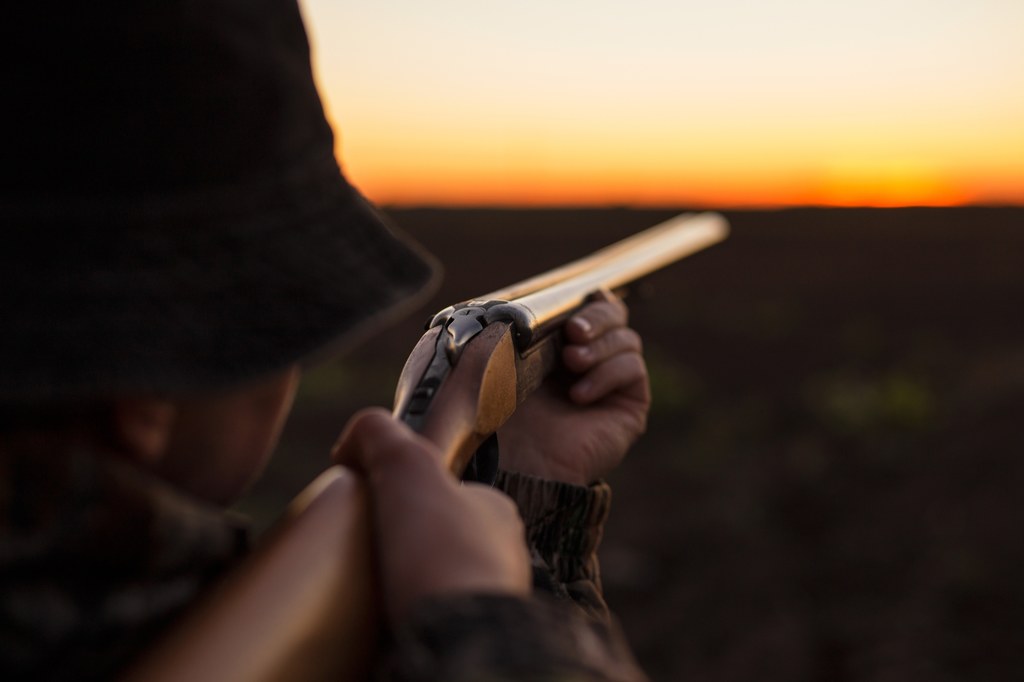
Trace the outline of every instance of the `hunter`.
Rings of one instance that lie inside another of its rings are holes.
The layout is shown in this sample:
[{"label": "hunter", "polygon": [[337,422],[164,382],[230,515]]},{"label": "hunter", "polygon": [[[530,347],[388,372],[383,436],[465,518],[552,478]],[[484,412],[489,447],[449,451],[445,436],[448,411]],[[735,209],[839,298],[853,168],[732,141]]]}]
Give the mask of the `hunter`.
[{"label": "hunter", "polygon": [[[0,667],[3,679],[110,679],[139,657],[249,551],[245,525],[225,510],[262,470],[278,438],[303,371],[421,303],[436,276],[431,257],[388,225],[343,177],[334,156],[335,144],[312,78],[308,44],[296,0],[211,0],[207,2],[100,2],[25,3],[7,17],[6,141],[3,162],[0,320]],[[627,326],[625,306],[610,299],[588,304],[566,323],[563,364],[575,377],[569,389],[550,386],[534,396],[502,431],[502,467],[495,488],[459,483],[435,463],[430,444],[377,408],[361,412],[346,425],[335,457],[362,472],[370,487],[389,645],[378,661],[381,678],[405,680],[560,679],[632,679],[643,678],[602,600],[596,554],[611,491],[603,481],[643,429],[650,399],[638,335]]]}]

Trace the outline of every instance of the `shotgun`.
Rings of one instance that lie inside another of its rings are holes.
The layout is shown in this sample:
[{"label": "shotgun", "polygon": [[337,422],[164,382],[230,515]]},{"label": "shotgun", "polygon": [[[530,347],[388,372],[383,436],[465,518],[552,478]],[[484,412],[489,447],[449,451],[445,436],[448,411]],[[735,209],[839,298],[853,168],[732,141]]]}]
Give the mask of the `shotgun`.
[{"label": "shotgun", "polygon": [[[129,670],[124,679],[240,681],[359,679],[371,670],[379,629],[368,495],[357,474],[337,465],[323,473],[290,504],[284,519],[243,563],[222,581]],[[617,290],[654,271],[724,239],[729,231],[725,219],[716,213],[681,215],[569,264],[505,288],[447,308],[435,315],[407,360],[397,385],[394,415],[437,445],[446,468],[459,478],[469,472],[476,480],[492,480],[498,465],[492,435],[557,365],[561,324],[599,290]]]}]

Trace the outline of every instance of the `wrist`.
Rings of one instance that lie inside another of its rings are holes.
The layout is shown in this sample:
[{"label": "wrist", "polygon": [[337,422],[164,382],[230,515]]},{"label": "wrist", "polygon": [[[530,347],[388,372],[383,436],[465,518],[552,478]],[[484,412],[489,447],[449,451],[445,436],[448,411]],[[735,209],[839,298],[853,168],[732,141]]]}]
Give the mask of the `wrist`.
[{"label": "wrist", "polygon": [[605,483],[601,482],[585,486],[578,486],[539,478],[501,469],[494,484],[515,502],[524,521],[528,544],[539,552],[554,569],[564,563],[568,573],[576,572],[596,550],[601,538],[604,523],[608,516],[611,500],[611,488]]},{"label": "wrist", "polygon": [[577,462],[567,465],[555,457],[534,448],[521,446],[505,449],[501,448],[499,440],[499,468],[508,472],[576,486],[587,486],[594,482],[598,477],[592,476],[591,472],[583,470]]}]

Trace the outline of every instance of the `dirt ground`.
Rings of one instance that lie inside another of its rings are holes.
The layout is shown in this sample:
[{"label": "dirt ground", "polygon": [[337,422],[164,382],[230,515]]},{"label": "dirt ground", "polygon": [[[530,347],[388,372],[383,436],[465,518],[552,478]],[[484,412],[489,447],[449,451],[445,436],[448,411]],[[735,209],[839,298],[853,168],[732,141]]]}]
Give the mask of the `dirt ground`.
[{"label": "dirt ground", "polygon": [[[1016,678],[1024,646],[1024,427],[1024,209],[830,210],[820,209],[728,213],[734,231],[729,241],[650,278],[630,297],[634,325],[645,337],[655,402],[648,433],[612,480],[616,497],[602,550],[605,591],[641,662],[654,680],[980,680]],[[389,214],[443,260],[448,274],[440,292],[416,316],[364,347],[309,376],[273,468],[242,506],[263,526],[325,463],[326,451],[351,412],[366,404],[388,405],[399,370],[429,313],[586,253],[676,213],[617,209],[584,211],[401,210]]]}]

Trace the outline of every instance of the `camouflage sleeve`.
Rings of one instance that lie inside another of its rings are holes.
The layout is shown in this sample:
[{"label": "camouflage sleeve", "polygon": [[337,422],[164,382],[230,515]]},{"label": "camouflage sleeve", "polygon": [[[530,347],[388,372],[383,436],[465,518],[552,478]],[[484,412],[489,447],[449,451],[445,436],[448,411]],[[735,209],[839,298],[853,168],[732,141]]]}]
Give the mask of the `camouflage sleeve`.
[{"label": "camouflage sleeve", "polygon": [[515,500],[523,517],[534,566],[535,595],[529,599],[492,595],[469,595],[428,600],[421,604],[401,631],[397,631],[385,678],[407,682],[424,682],[428,680],[548,680],[571,681],[645,680],[619,628],[610,614],[602,597],[596,552],[610,504],[610,488],[604,483],[581,487],[501,471],[495,485]]},{"label": "camouflage sleeve", "polygon": [[609,620],[609,611],[602,595],[597,550],[610,507],[611,489],[605,482],[585,487],[556,482],[521,474],[500,472],[495,485],[515,500],[526,527],[527,542],[532,554],[535,589],[562,599],[569,599],[591,617],[601,621]]},{"label": "camouflage sleeve", "polygon": [[623,637],[614,624],[596,622],[577,612],[567,610],[563,604],[541,595],[528,599],[494,595],[466,595],[424,601],[396,637],[385,678],[399,682],[423,682],[439,680],[458,682],[545,680],[564,682],[630,681],[646,679],[635,663]]}]

